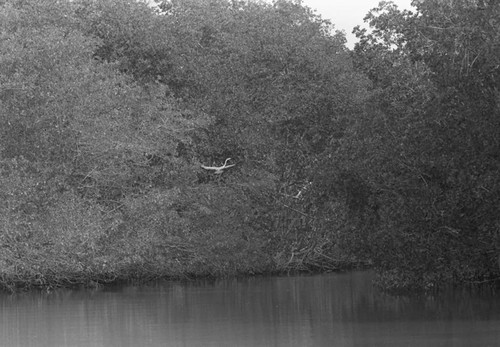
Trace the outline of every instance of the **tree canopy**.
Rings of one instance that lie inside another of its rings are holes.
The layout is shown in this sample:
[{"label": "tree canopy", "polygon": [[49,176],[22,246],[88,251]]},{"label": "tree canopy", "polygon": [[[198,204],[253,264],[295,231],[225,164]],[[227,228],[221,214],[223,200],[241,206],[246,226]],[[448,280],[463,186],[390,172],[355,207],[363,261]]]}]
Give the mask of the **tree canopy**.
[{"label": "tree canopy", "polygon": [[[0,256],[2,287],[14,290],[18,286],[50,286],[162,277],[216,276],[270,272],[331,270],[356,266],[373,266],[379,271],[378,283],[386,289],[434,289],[445,283],[492,283],[500,279],[499,162],[499,5],[494,1],[415,1],[416,12],[400,11],[392,2],[382,2],[365,17],[372,30],[354,29],[359,41],[352,52],[346,48],[344,34],[299,1],[273,1],[185,0],[157,1],[157,7],[142,1],[104,0],[4,0],[0,4],[0,196],[4,202],[0,207],[0,241],[6,251]],[[232,166],[218,171],[202,169],[221,166],[225,162]]]}]

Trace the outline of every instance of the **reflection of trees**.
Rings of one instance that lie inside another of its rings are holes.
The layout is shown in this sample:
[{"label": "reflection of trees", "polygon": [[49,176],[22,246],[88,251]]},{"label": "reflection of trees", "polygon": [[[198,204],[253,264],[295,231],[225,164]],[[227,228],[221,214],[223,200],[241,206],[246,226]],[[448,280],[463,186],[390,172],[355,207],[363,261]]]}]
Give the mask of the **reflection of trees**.
[{"label": "reflection of trees", "polygon": [[473,319],[491,319],[499,316],[500,308],[500,302],[498,296],[496,298],[493,290],[489,289],[478,290],[468,289],[450,289],[452,288],[433,295],[411,296],[394,296],[380,293],[372,297],[371,308],[367,310],[368,305],[357,303],[355,306],[358,311],[355,318],[358,320],[376,321],[377,320],[422,320]]},{"label": "reflection of trees", "polygon": [[95,345],[146,345],[144,341],[165,344],[201,345],[206,346],[219,344],[263,346],[270,345],[284,345],[291,341],[300,346],[312,346],[331,345],[332,341],[341,346],[364,345],[387,342],[388,335],[394,334],[395,341],[405,343],[413,335],[420,338],[431,331],[446,338],[460,331],[467,322],[484,321],[483,329],[500,316],[500,298],[489,292],[451,290],[436,296],[398,297],[381,294],[372,288],[372,274],[364,271],[345,274],[332,274],[317,276],[271,277],[201,281],[190,283],[153,283],[148,286],[117,287],[94,291],[77,291],[57,290],[51,294],[37,293],[0,297],[0,311],[5,323],[0,329],[0,346],[8,339],[9,345],[30,346],[30,336],[37,336],[38,340],[56,345],[62,341],[81,341],[89,338]]}]

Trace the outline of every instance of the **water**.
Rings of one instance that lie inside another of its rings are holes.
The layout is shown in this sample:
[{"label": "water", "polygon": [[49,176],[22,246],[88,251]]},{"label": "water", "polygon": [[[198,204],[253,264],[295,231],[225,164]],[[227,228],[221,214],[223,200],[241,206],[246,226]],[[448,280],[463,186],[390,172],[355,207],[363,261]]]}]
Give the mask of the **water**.
[{"label": "water", "polygon": [[132,286],[90,291],[58,290],[51,293],[27,293],[15,295],[0,295],[0,347],[57,346],[232,346],[399,346],[500,346],[500,296],[487,291],[472,293],[465,291],[452,291],[440,297],[406,298],[383,295],[372,288],[370,272],[357,272],[348,274],[334,274],[311,276],[251,278],[189,283],[162,282],[144,286]]}]

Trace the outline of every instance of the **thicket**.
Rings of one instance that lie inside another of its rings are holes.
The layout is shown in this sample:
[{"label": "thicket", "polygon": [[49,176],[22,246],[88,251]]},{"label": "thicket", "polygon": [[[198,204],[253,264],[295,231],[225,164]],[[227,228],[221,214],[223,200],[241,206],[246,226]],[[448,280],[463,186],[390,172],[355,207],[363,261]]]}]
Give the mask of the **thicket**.
[{"label": "thicket", "polygon": [[[418,4],[418,13],[400,12],[389,2],[367,15],[374,32],[358,29],[359,43],[352,52],[345,47],[345,35],[299,2],[279,0],[272,3],[253,1],[200,0],[162,1],[155,7],[133,0],[22,1],[7,0],[0,3],[0,283],[5,288],[103,283],[121,280],[169,277],[214,276],[309,270],[331,270],[369,263],[380,271],[379,283],[389,289],[404,288],[429,289],[446,282],[492,282],[500,278],[499,161],[499,4],[491,3],[427,0]],[[234,166],[220,173],[204,170],[200,165],[219,166],[228,158]]]},{"label": "thicket", "polygon": [[350,242],[364,241],[364,247],[380,270],[379,282],[386,288],[433,289],[444,283],[497,283],[500,278],[500,135],[499,85],[500,78],[500,5],[497,1],[441,0],[414,1],[418,12],[398,11],[392,3],[382,3],[365,18],[374,30],[370,33],[358,27],[357,35],[360,40],[353,52],[354,64],[371,79],[371,99],[367,104],[372,111],[359,115],[355,133],[344,153],[354,158],[349,165],[363,184],[369,213],[361,214]]}]

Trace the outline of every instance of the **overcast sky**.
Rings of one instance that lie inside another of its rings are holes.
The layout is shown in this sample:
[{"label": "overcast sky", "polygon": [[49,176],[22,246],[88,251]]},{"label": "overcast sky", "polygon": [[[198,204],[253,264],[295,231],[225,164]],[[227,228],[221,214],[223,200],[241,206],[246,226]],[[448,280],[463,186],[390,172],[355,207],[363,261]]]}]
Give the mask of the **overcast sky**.
[{"label": "overcast sky", "polygon": [[[324,19],[330,19],[337,30],[344,30],[348,41],[347,47],[352,48],[357,40],[354,35],[351,34],[353,28],[357,25],[363,24],[363,19],[370,9],[377,7],[380,0],[303,0],[303,4],[317,11]],[[410,4],[412,0],[392,0],[401,9],[412,9]]]}]

